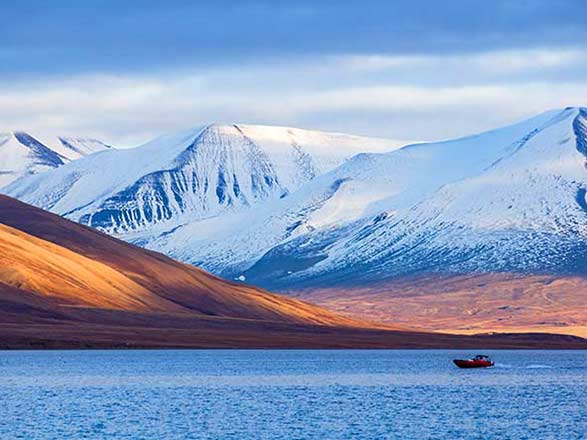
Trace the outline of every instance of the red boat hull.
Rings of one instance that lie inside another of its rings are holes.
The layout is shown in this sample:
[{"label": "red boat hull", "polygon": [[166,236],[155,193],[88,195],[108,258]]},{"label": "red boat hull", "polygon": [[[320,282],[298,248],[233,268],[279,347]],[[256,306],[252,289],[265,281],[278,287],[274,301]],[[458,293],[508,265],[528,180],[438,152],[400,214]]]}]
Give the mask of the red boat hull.
[{"label": "red boat hull", "polygon": [[493,362],[486,360],[480,360],[466,359],[468,360],[460,359],[455,359],[457,360],[453,360],[454,364],[460,368],[485,368],[493,366],[494,364]]}]

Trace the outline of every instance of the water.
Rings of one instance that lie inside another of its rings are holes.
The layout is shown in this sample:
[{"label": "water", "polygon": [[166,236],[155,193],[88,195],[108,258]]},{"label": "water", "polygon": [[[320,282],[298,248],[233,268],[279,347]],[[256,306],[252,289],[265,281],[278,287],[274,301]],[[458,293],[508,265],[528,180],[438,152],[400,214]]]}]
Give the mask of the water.
[{"label": "water", "polygon": [[481,370],[458,370],[450,363],[451,359],[476,353],[455,351],[329,350],[205,350],[201,351],[31,351],[0,352],[0,438],[15,439],[113,438],[118,439],[350,439],[587,439],[587,352],[567,351],[489,351],[497,363],[496,368]]}]

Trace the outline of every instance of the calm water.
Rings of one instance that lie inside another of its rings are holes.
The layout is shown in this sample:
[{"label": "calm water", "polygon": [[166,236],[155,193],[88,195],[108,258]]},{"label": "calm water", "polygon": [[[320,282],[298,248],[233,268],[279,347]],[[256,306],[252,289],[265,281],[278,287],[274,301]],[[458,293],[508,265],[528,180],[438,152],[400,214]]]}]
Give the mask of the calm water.
[{"label": "calm water", "polygon": [[557,351],[490,351],[497,363],[496,368],[484,370],[458,370],[449,362],[453,358],[475,353],[454,351],[368,351],[291,350],[207,351],[88,351],[0,352],[0,438],[51,439],[75,438],[158,439],[208,438],[221,439],[273,438],[288,439],[458,439],[583,439],[587,438],[587,352]]}]

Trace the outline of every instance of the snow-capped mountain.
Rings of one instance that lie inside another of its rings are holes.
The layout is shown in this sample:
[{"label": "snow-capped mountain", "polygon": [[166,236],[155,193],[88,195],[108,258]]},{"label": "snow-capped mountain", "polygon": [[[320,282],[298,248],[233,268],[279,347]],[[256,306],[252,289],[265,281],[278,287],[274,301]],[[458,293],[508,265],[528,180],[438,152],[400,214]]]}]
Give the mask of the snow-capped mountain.
[{"label": "snow-capped mountain", "polygon": [[548,112],[514,125],[452,141],[413,145],[385,154],[359,154],[330,172],[317,177],[286,197],[259,205],[253,210],[240,210],[227,215],[205,218],[173,226],[128,233],[125,238],[189,262],[201,265],[219,274],[272,288],[285,289],[295,287],[344,284],[359,285],[415,273],[538,272],[576,273],[587,270],[583,257],[587,248],[587,228],[586,113],[585,109],[570,108]]},{"label": "snow-capped mountain", "polygon": [[113,147],[97,139],[84,137],[70,137],[60,136],[55,138],[41,138],[42,142],[46,143],[49,147],[64,157],[72,161],[96,152],[107,150]]},{"label": "snow-capped mountain", "polygon": [[363,151],[388,151],[401,146],[402,142],[304,130],[294,128],[214,124],[173,135],[164,136],[137,148],[125,150],[112,150],[75,161],[49,173],[21,179],[8,187],[6,192],[36,205],[113,234],[126,235],[142,232],[153,238],[194,222],[244,210],[285,197],[316,177],[333,169],[357,153]]},{"label": "snow-capped mountain", "polygon": [[361,154],[307,186],[294,202],[272,217],[281,218],[298,213],[297,224],[304,226],[305,232],[275,245],[243,273],[248,281],[272,287],[308,286],[345,284],[354,286],[417,273],[460,273],[495,272],[585,274],[587,270],[587,169],[587,109],[567,108],[548,112],[512,126],[452,141],[410,146],[388,154]]},{"label": "snow-capped mountain", "polygon": [[25,132],[0,133],[0,188],[23,176],[40,173],[60,166],[66,163],[92,153],[110,148],[109,146],[95,139],[84,138],[62,137],[43,139],[33,136]]},{"label": "snow-capped mountain", "polygon": [[587,110],[579,107],[550,111],[514,125],[455,140],[411,145],[397,149],[397,143],[283,128],[214,125],[157,140],[136,149],[112,151],[90,156],[43,174],[20,179],[5,190],[10,195],[122,237],[127,240],[211,270],[217,274],[279,289],[343,284],[358,285],[416,273],[527,272],[532,273],[587,273],[587,226]]}]

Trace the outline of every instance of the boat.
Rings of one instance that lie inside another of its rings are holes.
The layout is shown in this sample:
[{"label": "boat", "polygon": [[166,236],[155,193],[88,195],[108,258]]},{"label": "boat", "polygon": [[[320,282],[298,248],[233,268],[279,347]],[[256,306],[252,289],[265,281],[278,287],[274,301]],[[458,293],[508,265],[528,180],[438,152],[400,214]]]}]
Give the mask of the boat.
[{"label": "boat", "polygon": [[485,368],[494,366],[494,362],[486,355],[477,355],[471,359],[457,359],[453,360],[454,364],[460,368]]}]

